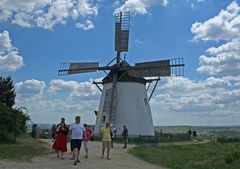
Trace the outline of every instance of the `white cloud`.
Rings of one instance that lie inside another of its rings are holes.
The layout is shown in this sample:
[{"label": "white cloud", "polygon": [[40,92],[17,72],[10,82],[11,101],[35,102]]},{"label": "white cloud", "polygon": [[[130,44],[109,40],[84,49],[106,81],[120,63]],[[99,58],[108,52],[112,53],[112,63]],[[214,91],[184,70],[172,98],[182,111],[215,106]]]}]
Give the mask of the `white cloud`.
[{"label": "white cloud", "polygon": [[3,54],[11,51],[13,47],[12,46],[8,31],[2,31],[4,32],[0,33],[0,54]]},{"label": "white cloud", "polygon": [[47,97],[35,97],[27,99],[17,99],[16,102],[16,106],[19,107],[26,107],[33,122],[38,123],[57,123],[59,122],[61,117],[65,117],[67,124],[73,123],[74,122],[74,118],[76,115],[80,115],[83,123],[88,123],[93,124],[95,123],[95,119],[94,110],[97,110],[98,102],[99,101],[91,100],[86,100],[82,99],[82,100],[77,99],[73,100],[67,100],[59,94],[59,99],[54,99]]},{"label": "white cloud", "polygon": [[[167,111],[171,108],[177,112],[182,112],[183,115],[198,119],[206,119],[202,123],[206,125],[210,122],[210,118],[212,117],[211,124],[217,124],[220,120],[224,124],[231,124],[236,123],[235,118],[240,118],[239,108],[240,110],[240,100],[239,96],[240,92],[238,85],[240,81],[240,35],[239,37],[240,29],[240,8],[236,1],[233,1],[226,9],[221,11],[218,15],[202,23],[198,22],[192,25],[191,31],[195,35],[193,39],[194,41],[201,40],[205,41],[212,40],[218,41],[224,39],[224,43],[216,47],[211,47],[206,50],[206,54],[199,57],[200,67],[196,69],[198,73],[206,73],[210,75],[218,75],[218,77],[210,77],[203,81],[186,81],[187,88],[183,87],[182,86],[180,94],[176,95],[171,94],[168,98],[167,104],[161,103]],[[170,94],[173,89],[178,93],[178,88],[170,88]],[[194,88],[190,86],[197,86]],[[183,85],[180,82],[179,85]],[[204,118],[206,115],[208,118]]]},{"label": "white cloud", "polygon": [[[215,123],[224,119],[234,119],[240,116],[234,109],[239,110],[240,106],[240,90],[235,88],[233,84],[240,81],[240,77],[226,76],[228,77],[219,78],[211,77],[203,81],[194,81],[187,78],[180,77],[168,78],[163,78],[158,86],[150,103],[152,108],[154,123],[157,125],[161,125],[162,119],[156,121],[159,115],[172,117],[165,117],[169,125],[170,124],[177,124],[187,116],[188,119],[198,117],[205,120],[205,125],[211,117],[214,123],[214,117],[220,118]],[[51,80],[49,84],[45,87],[45,82],[33,79],[17,83],[16,88],[17,95],[16,102],[16,107],[27,107],[34,122],[58,122],[61,117],[65,117],[68,124],[69,123],[73,122],[75,115],[81,115],[83,122],[94,124],[95,122],[95,116],[93,111],[98,109],[101,92],[91,83],[92,80],[82,82],[72,81],[66,81],[59,79]],[[180,121],[171,122],[171,118],[174,117]],[[189,122],[193,122],[191,119]],[[195,125],[200,123],[199,121]]]},{"label": "white cloud", "polygon": [[215,103],[219,104],[223,104],[223,105],[228,107],[237,106],[239,107],[240,106],[239,102],[240,100],[239,95],[240,97],[240,89],[234,89],[236,90],[227,91],[223,91],[217,96],[216,97],[214,101],[215,101]]},{"label": "white cloud", "polygon": [[89,30],[94,28],[94,23],[92,21],[88,20],[87,19],[85,23],[77,23],[74,25],[78,28],[80,28],[84,30]]},{"label": "white cloud", "polygon": [[193,39],[198,40],[200,39],[205,41],[210,40],[225,40],[226,42],[221,45],[217,47],[212,47],[205,51],[208,53],[199,57],[200,67],[196,69],[198,73],[206,73],[212,75],[218,74],[219,75],[225,75],[231,74],[238,75],[240,71],[240,12],[240,7],[236,1],[234,1],[227,6],[225,10],[221,10],[218,15],[202,23],[198,22],[192,25],[191,31],[195,35]]},{"label": "white cloud", "polygon": [[158,6],[156,5],[166,6],[168,4],[168,0],[126,0],[124,4],[115,10],[115,13],[122,11],[129,11],[134,14],[137,14],[144,15],[149,13],[149,10],[151,6]]},{"label": "white cloud", "polygon": [[35,79],[30,79],[32,80],[28,80],[21,82],[19,82],[15,84],[16,94],[19,99],[26,99],[32,97],[37,97],[42,95],[40,94],[42,94],[45,87],[46,86],[44,81],[40,81]]},{"label": "white cloud", "polygon": [[193,40],[196,40],[200,39],[205,41],[210,40],[231,40],[236,38],[240,38],[240,8],[236,1],[234,1],[225,9],[227,10],[221,10],[219,14],[216,16],[202,23],[201,22],[197,22],[193,24],[191,30],[194,35],[195,33]]},{"label": "white cloud", "polygon": [[163,79],[158,86],[154,95],[151,101],[154,110],[157,111],[156,107],[161,107],[161,110],[158,110],[163,112],[165,111],[169,112],[173,111],[182,112],[193,112],[191,113],[198,112],[208,111],[210,112],[214,111],[219,110],[219,113],[223,112],[225,107],[225,110],[235,108],[240,108],[239,101],[239,89],[235,89],[231,84],[229,80],[222,78],[217,78],[211,77],[203,81],[193,81],[186,78],[180,77],[176,77],[172,78]]},{"label": "white cloud", "polygon": [[120,7],[121,6],[121,2],[119,0],[115,0],[114,4],[113,2],[113,7],[116,8]]},{"label": "white cloud", "polygon": [[240,81],[240,75],[236,76],[226,76],[221,79],[223,79],[229,81]]},{"label": "white cloud", "polygon": [[220,87],[224,87],[232,85],[230,83],[230,82],[220,78],[210,77],[206,79],[205,82],[205,86],[208,87],[215,87],[213,88]]},{"label": "white cloud", "polygon": [[96,86],[95,86],[89,81],[82,82],[70,81],[66,81],[59,79],[55,79],[57,80],[51,80],[49,89],[47,90],[51,93],[63,92],[67,92],[71,93],[69,95],[70,98],[79,98],[92,99],[95,97],[100,95],[100,93]]},{"label": "white cloud", "polygon": [[238,38],[237,40],[233,40],[218,47],[212,47],[207,50],[210,56],[202,55],[199,57],[200,65],[200,67],[196,70],[200,73],[207,73],[212,75],[217,74],[225,74],[223,75],[230,74],[239,74],[240,70],[240,41]]},{"label": "white cloud", "polygon": [[240,87],[240,82],[236,82],[234,85],[238,87]]},{"label": "white cloud", "polygon": [[8,72],[15,71],[20,68],[24,65],[23,62],[23,58],[18,53],[18,49],[11,44],[11,40],[8,31],[2,31],[4,32],[0,33],[0,71]]},{"label": "white cloud", "polygon": [[239,90],[236,86],[232,85],[236,82],[239,82],[239,76],[227,76],[220,78],[210,77],[205,80],[199,81],[190,80],[190,79],[182,77],[166,78],[162,78],[150,102],[153,116],[153,120],[155,125],[229,125],[238,123],[236,119],[240,119],[240,114],[238,110],[240,109],[240,105]]},{"label": "white cloud", "polygon": [[[94,110],[97,110],[101,93],[96,88],[93,84],[90,83],[91,79],[88,81],[82,82],[70,81],[66,81],[59,79],[53,80],[46,86],[44,81],[32,79],[33,80],[27,80],[23,82],[20,82],[15,85],[17,95],[16,102],[16,107],[26,107],[33,121],[39,123],[41,122],[48,123],[58,122],[61,117],[65,117],[68,124],[69,123],[73,122],[76,115],[81,115],[83,123],[88,123],[95,124],[95,119]],[[46,88],[49,90],[44,90]]]},{"label": "white cloud", "polygon": [[66,81],[59,79],[54,79],[56,80],[51,80],[49,89],[47,90],[51,93],[61,92],[66,91],[71,91],[76,89],[78,84],[78,82],[74,81]]},{"label": "white cloud", "polygon": [[60,24],[66,24],[68,19],[78,20],[76,19],[86,20],[83,18],[87,18],[98,15],[98,5],[94,4],[92,0],[20,0],[22,1],[16,0],[7,1],[9,0],[4,0],[0,2],[0,21],[10,21],[15,24],[25,27],[33,27],[35,26],[47,29],[52,29],[55,25]]}]

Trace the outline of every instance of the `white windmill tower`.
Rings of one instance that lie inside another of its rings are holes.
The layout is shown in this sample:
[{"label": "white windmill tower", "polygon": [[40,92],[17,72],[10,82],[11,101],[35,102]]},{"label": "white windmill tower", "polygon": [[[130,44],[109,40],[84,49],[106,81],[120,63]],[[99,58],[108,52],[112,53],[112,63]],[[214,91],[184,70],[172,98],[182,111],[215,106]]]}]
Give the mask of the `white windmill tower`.
[{"label": "white windmill tower", "polygon": [[[110,122],[117,129],[117,135],[121,134],[123,125],[126,125],[129,131],[129,135],[133,136],[144,135],[154,135],[154,131],[152,117],[149,102],[156,87],[161,77],[166,76],[182,76],[184,73],[183,68],[184,66],[182,58],[138,63],[133,66],[129,65],[126,61],[121,59],[121,52],[128,52],[128,45],[130,22],[130,12],[121,13],[115,14],[115,51],[117,52],[117,56],[105,66],[99,66],[99,62],[62,63],[58,75],[68,75],[81,73],[94,72],[98,70],[102,70],[108,75],[100,82],[93,82],[99,89],[102,93],[98,111],[94,133],[99,134],[101,128],[104,126],[105,122]],[[150,85],[155,80],[155,84],[149,97],[147,93]],[[145,79],[148,77],[159,77],[154,79]],[[110,64],[116,60],[116,64],[110,65]],[[146,83],[149,83],[148,87],[146,89]],[[103,85],[102,89],[99,84]],[[109,73],[106,72],[108,69]]]}]

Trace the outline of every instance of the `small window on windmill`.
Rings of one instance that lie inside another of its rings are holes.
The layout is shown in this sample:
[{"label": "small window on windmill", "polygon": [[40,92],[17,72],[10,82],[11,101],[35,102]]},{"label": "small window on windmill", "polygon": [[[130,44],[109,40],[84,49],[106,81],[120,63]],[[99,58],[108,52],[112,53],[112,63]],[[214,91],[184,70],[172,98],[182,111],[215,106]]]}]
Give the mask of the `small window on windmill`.
[{"label": "small window on windmill", "polygon": [[145,105],[148,105],[148,101],[147,98],[144,98],[144,101]]},{"label": "small window on windmill", "polygon": [[107,116],[103,115],[103,121],[105,124],[106,117]]}]

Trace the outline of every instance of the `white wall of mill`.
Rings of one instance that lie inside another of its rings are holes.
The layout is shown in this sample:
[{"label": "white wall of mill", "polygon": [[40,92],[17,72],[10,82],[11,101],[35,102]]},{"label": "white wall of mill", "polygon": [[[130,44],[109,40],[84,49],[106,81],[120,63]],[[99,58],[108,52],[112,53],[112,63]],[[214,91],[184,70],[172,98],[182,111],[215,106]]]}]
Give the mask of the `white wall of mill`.
[{"label": "white wall of mill", "polygon": [[[136,82],[118,82],[117,85],[117,101],[116,122],[116,126],[114,126],[117,130],[117,134],[120,135],[123,129],[123,125],[126,125],[128,129],[129,133],[129,135],[135,136],[142,135],[154,135],[154,131],[152,117],[145,84],[140,83]],[[99,126],[102,119],[103,111],[102,113],[105,96],[106,90],[112,87],[112,83],[108,83],[104,85],[102,94],[99,107],[99,114],[96,121],[95,131],[95,134],[98,134],[100,130]]]}]

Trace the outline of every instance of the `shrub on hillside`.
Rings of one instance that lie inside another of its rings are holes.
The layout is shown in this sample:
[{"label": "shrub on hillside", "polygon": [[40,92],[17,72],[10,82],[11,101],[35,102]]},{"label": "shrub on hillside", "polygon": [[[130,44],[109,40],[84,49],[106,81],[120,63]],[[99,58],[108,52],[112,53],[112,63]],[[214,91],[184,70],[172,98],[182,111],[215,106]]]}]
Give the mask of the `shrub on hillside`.
[{"label": "shrub on hillside", "polygon": [[232,150],[228,150],[230,151],[226,153],[224,159],[225,157],[225,162],[228,164],[230,164],[239,159],[240,159],[240,147],[237,143]]},{"label": "shrub on hillside", "polygon": [[30,118],[27,114],[25,114],[19,109],[17,109],[13,108],[13,107],[15,103],[15,99],[16,95],[14,86],[11,77],[6,77],[0,76],[0,142],[9,142],[13,138],[15,138],[12,136],[19,134],[23,132],[26,132],[26,122],[31,119]]}]

